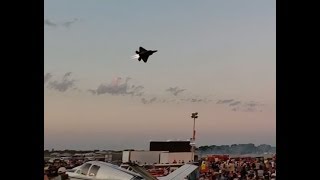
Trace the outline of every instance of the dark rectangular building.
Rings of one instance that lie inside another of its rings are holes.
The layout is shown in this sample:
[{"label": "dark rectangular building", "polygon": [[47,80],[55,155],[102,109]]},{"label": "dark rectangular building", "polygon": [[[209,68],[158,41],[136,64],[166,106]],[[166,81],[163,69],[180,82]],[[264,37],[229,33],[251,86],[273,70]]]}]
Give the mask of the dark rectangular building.
[{"label": "dark rectangular building", "polygon": [[191,148],[190,141],[151,141],[150,144],[150,151],[161,151],[178,152],[191,152]]}]

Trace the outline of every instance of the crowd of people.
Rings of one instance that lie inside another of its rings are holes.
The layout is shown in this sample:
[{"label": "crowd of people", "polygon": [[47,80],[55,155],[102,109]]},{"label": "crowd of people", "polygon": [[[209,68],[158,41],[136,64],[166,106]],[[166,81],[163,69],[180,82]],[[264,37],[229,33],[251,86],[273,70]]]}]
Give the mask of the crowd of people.
[{"label": "crowd of people", "polygon": [[69,178],[67,174],[66,173],[67,169],[71,169],[84,163],[84,161],[83,160],[71,159],[66,160],[60,159],[56,158],[58,159],[48,160],[50,161],[44,161],[44,180],[68,180]]},{"label": "crowd of people", "polygon": [[233,159],[213,161],[205,161],[205,160],[201,162],[200,171],[200,180],[276,180],[276,159],[274,158],[264,160],[254,159]]},{"label": "crowd of people", "polygon": [[[199,176],[195,179],[204,180],[276,180],[276,159],[274,158],[263,159],[255,158],[236,158],[220,159],[214,158],[216,159],[201,159],[199,163]],[[53,160],[44,162],[45,166],[44,169],[44,180],[69,180],[68,176],[66,173],[67,169],[71,169],[84,163],[84,160],[74,159],[63,160],[61,159],[55,159]]]}]

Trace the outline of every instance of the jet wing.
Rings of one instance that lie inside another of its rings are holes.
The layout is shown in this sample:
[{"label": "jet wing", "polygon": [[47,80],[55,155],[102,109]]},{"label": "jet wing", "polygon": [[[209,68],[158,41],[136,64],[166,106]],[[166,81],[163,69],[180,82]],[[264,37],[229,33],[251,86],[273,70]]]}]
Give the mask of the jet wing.
[{"label": "jet wing", "polygon": [[143,168],[138,166],[139,165],[131,164],[130,166],[132,169],[134,171],[140,175],[146,180],[158,180],[158,179],[154,177],[148,172]]},{"label": "jet wing", "polygon": [[158,177],[159,180],[182,180],[187,176],[191,174],[192,172],[198,168],[198,166],[191,164],[186,164],[182,166],[168,175],[163,177]]},{"label": "jet wing", "polygon": [[148,51],[142,47],[139,48],[140,53],[143,52]]},{"label": "jet wing", "polygon": [[144,62],[146,63],[148,59],[149,56],[145,56],[141,57]]}]

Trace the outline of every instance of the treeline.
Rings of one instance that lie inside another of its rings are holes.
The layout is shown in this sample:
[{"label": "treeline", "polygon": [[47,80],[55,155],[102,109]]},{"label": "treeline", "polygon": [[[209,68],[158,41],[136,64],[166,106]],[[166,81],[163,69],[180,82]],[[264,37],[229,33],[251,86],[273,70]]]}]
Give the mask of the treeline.
[{"label": "treeline", "polygon": [[250,143],[248,144],[241,144],[223,145],[219,146],[215,145],[207,146],[200,146],[198,149],[198,151],[202,154],[255,154],[272,153],[276,153],[276,147],[272,147],[271,145],[263,144],[256,146],[254,144]]},{"label": "treeline", "polygon": [[[198,147],[197,150],[200,154],[250,154],[255,154],[272,153],[276,153],[276,147],[272,147],[271,145],[263,144],[256,146],[254,144],[250,143],[248,144],[240,144],[224,145],[216,146],[218,145],[202,146]],[[69,149],[63,150],[57,150],[51,149],[53,150],[44,150],[44,156],[48,156],[52,153],[61,153],[59,154],[67,153],[72,154],[81,153],[79,154],[101,151],[99,150],[67,150]],[[122,151],[118,151],[116,152],[120,152]]]},{"label": "treeline", "polygon": [[73,155],[74,154],[81,154],[95,152],[93,153],[101,151],[99,150],[68,150],[70,149],[62,150],[57,150],[51,149],[53,150],[44,150],[44,154],[45,156],[49,156],[52,153],[60,153],[58,154],[68,153]]}]

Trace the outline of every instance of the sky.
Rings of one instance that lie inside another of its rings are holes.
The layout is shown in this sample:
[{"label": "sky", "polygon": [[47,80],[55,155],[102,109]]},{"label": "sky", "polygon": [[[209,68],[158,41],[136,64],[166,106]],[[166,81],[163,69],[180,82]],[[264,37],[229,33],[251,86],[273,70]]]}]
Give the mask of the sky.
[{"label": "sky", "polygon": [[[199,112],[199,117],[196,121],[196,145],[226,145],[251,143],[276,145],[276,0],[257,1],[253,0],[204,0],[200,1],[184,0],[165,1],[147,0],[110,0],[106,1],[90,0],[45,0],[44,17],[44,149],[76,149],[83,150],[94,149],[119,150],[132,148],[148,150],[150,140],[186,140],[192,137],[193,120],[190,116],[194,112]],[[149,50],[159,50],[149,58],[147,63],[131,58],[141,46]]]}]

